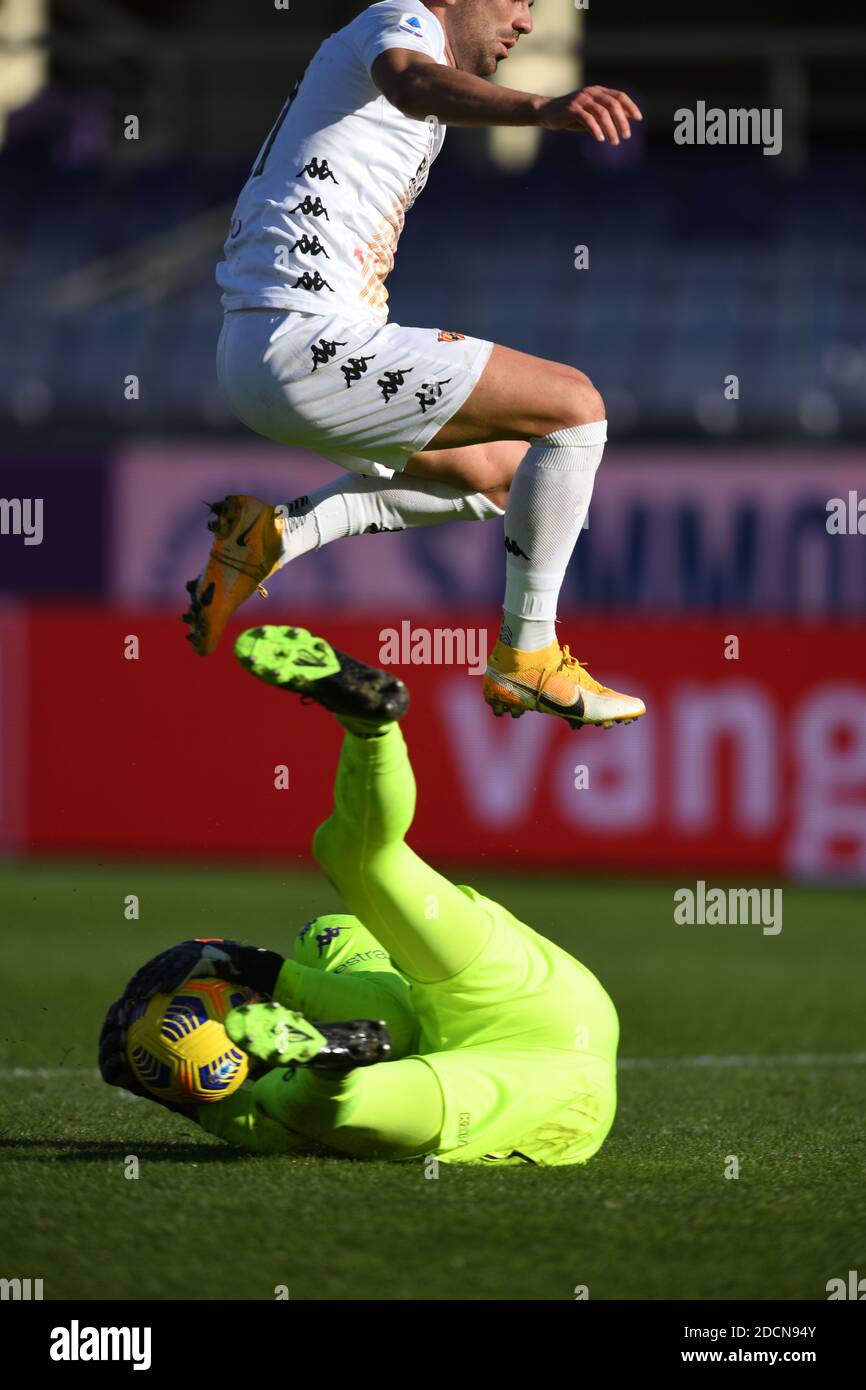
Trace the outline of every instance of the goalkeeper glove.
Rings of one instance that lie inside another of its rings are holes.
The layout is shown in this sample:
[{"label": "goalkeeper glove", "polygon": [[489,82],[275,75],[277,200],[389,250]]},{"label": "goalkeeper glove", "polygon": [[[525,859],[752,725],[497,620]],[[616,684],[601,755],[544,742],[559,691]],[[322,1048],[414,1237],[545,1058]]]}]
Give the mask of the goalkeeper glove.
[{"label": "goalkeeper glove", "polygon": [[164,951],[142,966],[127,985],[123,996],[144,999],[158,993],[173,993],[192,978],[217,977],[229,983],[241,984],[264,996],[271,997],[285,959],[277,953],[267,949],[244,945],[236,941],[214,938],[188,940]]},{"label": "goalkeeper glove", "polygon": [[186,1105],[161,1098],[144,1088],[134,1075],[127,1056],[127,1031],[136,1006],[144,1001],[124,997],[111,1005],[106,1014],[99,1040],[99,1068],[102,1078],[107,1084],[119,1087],[136,1095],[153,1101],[174,1113],[195,1119],[196,1105],[191,1103]]}]

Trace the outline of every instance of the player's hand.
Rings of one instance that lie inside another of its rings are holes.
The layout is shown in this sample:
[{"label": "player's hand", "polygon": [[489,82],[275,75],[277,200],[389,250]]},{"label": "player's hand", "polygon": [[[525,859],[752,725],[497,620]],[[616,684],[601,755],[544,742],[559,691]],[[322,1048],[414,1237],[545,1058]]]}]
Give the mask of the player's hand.
[{"label": "player's hand", "polygon": [[152,1101],[175,1113],[195,1119],[195,1106],[171,1102],[160,1098],[143,1087],[133,1072],[127,1056],[127,1031],[136,1003],[144,1002],[125,997],[114,1002],[107,1011],[99,1039],[99,1069],[103,1080],[109,1085],[115,1086]]},{"label": "player's hand", "polygon": [[173,993],[190,979],[217,977],[231,982],[239,977],[232,959],[232,947],[238,947],[240,943],[218,939],[208,940],[195,939],[183,942],[158,954],[139,969],[126,985],[125,997],[149,998],[158,993]]},{"label": "player's hand", "polygon": [[541,112],[539,122],[542,128],[556,130],[589,130],[598,142],[608,142],[618,146],[621,139],[629,139],[631,134],[630,120],[642,121],[642,114],[634,101],[624,92],[600,86],[591,86],[563,96],[550,99]]},{"label": "player's hand", "polygon": [[139,969],[126,986],[125,997],[149,998],[158,993],[173,993],[190,979],[215,977],[230,983],[242,984],[265,996],[271,994],[284,960],[279,954],[266,949],[248,946],[236,941],[214,938],[185,941],[159,954]]}]

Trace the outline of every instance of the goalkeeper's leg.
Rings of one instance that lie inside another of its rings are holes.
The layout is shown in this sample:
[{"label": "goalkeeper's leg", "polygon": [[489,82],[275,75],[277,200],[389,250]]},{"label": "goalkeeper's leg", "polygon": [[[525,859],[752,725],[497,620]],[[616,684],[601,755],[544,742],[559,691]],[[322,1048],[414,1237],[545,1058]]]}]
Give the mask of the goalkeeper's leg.
[{"label": "goalkeeper's leg", "polygon": [[317,830],[313,843],[313,854],[340,893],[348,908],[368,926],[401,972],[419,984],[438,982],[458,974],[481,953],[493,929],[487,913],[451,882],[432,869],[405,844],[404,838],[413,818],[416,792],[414,777],[402,733],[394,723],[375,737],[362,737],[346,731],[336,780],[334,813]]},{"label": "goalkeeper's leg", "polygon": [[[415,982],[431,983],[451,978],[472,962],[484,948],[493,928],[485,911],[413,853],[403,840],[415,810],[415,781],[402,735],[396,723],[381,727],[374,737],[345,733],[336,782],[334,814],[315,832],[314,853],[352,913],[366,924],[400,971]],[[246,1148],[287,1152],[313,1143],[355,1157],[407,1159],[435,1152],[445,1119],[444,1100],[435,1072],[421,1060],[410,1058],[340,1074],[276,1068],[256,1083],[251,1093],[216,1106],[203,1118],[209,1131]],[[300,984],[311,989],[315,972],[306,969]],[[350,984],[345,977],[335,977],[330,985]],[[381,987],[381,982],[368,979],[362,987]]]},{"label": "goalkeeper's leg", "polygon": [[301,628],[259,627],[241,634],[234,647],[239,660],[252,675],[279,689],[312,699],[336,715],[346,731],[336,781],[334,814],[315,832],[313,852],[351,911],[372,932],[400,972],[416,983],[435,984],[457,975],[479,955],[492,934],[492,922],[483,907],[421,860],[403,841],[414,815],[415,783],[405,744],[397,723],[409,705],[405,685],[394,676],[356,660]]},{"label": "goalkeeper's leg", "polygon": [[252,1152],[265,1153],[307,1152],[317,1146],[355,1157],[407,1159],[435,1152],[444,1122],[444,1100],[434,1072],[420,1060],[411,1058],[342,1073],[320,1073],[307,1069],[275,1068],[254,1084],[252,1090],[239,1091],[217,1104],[198,1106],[197,1122],[215,1137]]}]

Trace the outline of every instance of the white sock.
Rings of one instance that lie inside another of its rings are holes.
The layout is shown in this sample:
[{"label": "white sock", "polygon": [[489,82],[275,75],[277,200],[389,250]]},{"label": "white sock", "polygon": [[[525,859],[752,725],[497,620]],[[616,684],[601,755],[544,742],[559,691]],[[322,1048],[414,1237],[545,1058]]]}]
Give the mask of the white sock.
[{"label": "white sock", "polygon": [[603,420],[554,432],[533,440],[512,481],[505,517],[506,583],[501,642],[530,652],[548,646],[555,638],[556,604],[565,573],[589,508],[596,473],[607,436],[607,421]]},{"label": "white sock", "polygon": [[483,493],[468,493],[446,484],[427,479],[397,475],[393,479],[348,474],[286,505],[288,515],[283,544],[284,564],[300,555],[345,537],[383,531],[397,531],[455,520],[484,520],[503,516],[504,512]]}]

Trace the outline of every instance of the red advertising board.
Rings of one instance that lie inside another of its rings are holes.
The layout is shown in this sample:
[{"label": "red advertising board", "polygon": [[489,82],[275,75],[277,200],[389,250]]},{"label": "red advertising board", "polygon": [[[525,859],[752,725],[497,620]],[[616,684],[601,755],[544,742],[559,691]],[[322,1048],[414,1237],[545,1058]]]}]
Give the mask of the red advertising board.
[{"label": "red advertising board", "polygon": [[[375,662],[396,649],[403,661],[394,667],[412,689],[412,707],[404,724],[419,781],[419,806],[411,838],[417,850],[440,861],[554,868],[729,871],[747,867],[788,876],[866,880],[866,629],[863,625],[621,622],[563,621],[562,630],[599,678],[645,697],[649,714],[631,727],[574,732],[548,716],[495,719],[481,698],[481,679],[457,663],[467,629],[470,645],[495,637],[495,614],[478,613],[457,636],[436,637],[453,628],[445,614],[406,634],[402,618],[329,623],[327,634],[336,645]],[[20,711],[12,743],[6,737],[4,769],[26,759],[14,774],[28,803],[27,824],[16,833],[36,853],[306,859],[312,830],[327,811],[340,734],[327,714],[250,679],[232,659],[230,639],[211,659],[198,659],[184,641],[182,624],[152,611],[33,608],[28,611],[26,640],[19,624],[0,628],[0,671],[17,673],[6,703]]]},{"label": "red advertising board", "polygon": [[13,854],[25,849],[27,841],[27,810],[29,771],[27,755],[27,738],[28,718],[27,699],[29,687],[27,652],[28,625],[24,610],[13,602],[2,602],[0,606],[0,853]]}]

